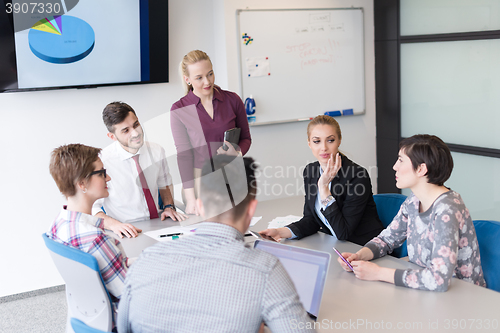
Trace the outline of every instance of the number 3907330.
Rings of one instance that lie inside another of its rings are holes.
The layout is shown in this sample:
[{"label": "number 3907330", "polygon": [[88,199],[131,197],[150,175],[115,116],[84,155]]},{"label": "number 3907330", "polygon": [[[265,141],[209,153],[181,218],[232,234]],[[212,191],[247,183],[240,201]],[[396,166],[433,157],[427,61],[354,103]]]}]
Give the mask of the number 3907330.
[{"label": "number 3907330", "polygon": [[488,330],[492,329],[497,330],[499,326],[499,323],[497,319],[489,320],[491,319],[467,319],[469,320],[463,319],[453,319],[451,320],[447,318],[444,322],[444,329],[450,329],[455,330],[460,329],[464,330],[475,329],[482,330],[480,329]]},{"label": "number 3907330", "polygon": [[22,13],[25,14],[57,14],[61,13],[61,5],[58,3],[27,3],[6,3],[6,13],[9,14],[13,13],[16,14]]}]

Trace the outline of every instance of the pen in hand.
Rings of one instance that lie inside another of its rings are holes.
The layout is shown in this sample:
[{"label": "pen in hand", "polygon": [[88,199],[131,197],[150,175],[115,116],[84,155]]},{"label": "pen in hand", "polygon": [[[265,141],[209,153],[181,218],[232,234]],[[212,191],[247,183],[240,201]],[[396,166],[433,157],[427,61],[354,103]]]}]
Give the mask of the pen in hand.
[{"label": "pen in hand", "polygon": [[183,235],[183,233],[174,233],[170,234],[164,234],[157,236],[161,238],[166,237],[176,236]]}]

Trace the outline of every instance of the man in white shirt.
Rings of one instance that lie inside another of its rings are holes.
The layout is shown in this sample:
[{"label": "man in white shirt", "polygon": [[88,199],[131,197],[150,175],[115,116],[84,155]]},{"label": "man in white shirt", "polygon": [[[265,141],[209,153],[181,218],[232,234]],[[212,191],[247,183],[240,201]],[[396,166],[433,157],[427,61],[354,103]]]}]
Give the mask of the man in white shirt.
[{"label": "man in white shirt", "polygon": [[[159,217],[163,220],[168,216],[175,221],[184,220],[186,216],[176,211],[173,199],[172,179],[170,175],[164,150],[160,145],[144,141],[144,133],[134,110],[128,104],[120,102],[114,102],[107,105],[103,111],[103,120],[109,132],[107,136],[115,142],[101,151],[101,159],[111,179],[108,183],[109,197],[98,200],[94,203],[92,213],[97,216],[104,219],[104,227],[113,231],[120,236],[135,237],[141,230],[129,223],[124,223]],[[158,192],[161,197],[165,208],[161,214],[158,213]]]}]

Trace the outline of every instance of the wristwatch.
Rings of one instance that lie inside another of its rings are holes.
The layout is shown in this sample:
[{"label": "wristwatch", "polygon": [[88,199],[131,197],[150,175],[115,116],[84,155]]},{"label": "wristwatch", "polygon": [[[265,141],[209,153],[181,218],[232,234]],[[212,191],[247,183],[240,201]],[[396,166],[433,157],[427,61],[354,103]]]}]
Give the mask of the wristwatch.
[{"label": "wristwatch", "polygon": [[164,205],[164,210],[168,208],[170,208],[174,210],[175,212],[176,210],[176,208],[174,204],[166,204],[168,205]]},{"label": "wristwatch", "polygon": [[332,195],[327,196],[323,201],[322,199],[321,203],[324,207],[325,206],[331,201],[334,199]]}]

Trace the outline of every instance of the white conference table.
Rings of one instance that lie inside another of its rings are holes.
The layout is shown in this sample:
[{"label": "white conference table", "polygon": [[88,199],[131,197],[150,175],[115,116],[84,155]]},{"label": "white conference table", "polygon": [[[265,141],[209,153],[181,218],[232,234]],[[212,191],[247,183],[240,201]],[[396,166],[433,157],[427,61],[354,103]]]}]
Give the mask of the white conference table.
[{"label": "white conference table", "polygon": [[[316,327],[319,332],[342,331],[369,332],[375,331],[414,332],[500,332],[500,293],[459,280],[454,278],[448,291],[444,293],[414,290],[382,282],[361,281],[351,273],[345,272],[337,262],[337,256],[333,250],[334,245],[340,252],[355,252],[362,246],[349,242],[337,240],[323,233],[318,233],[300,240],[286,240],[281,242],[290,245],[328,252],[331,254],[331,261]],[[257,231],[265,229],[270,221],[276,217],[290,215],[302,215],[303,197],[288,197],[259,203],[255,216],[263,216],[262,220],[250,229]],[[128,257],[138,256],[143,249],[156,243],[157,241],[141,233],[137,238],[121,240]],[[420,266],[389,256],[374,260],[379,266],[394,268],[416,268]],[[133,223],[145,232],[179,224],[170,220],[164,221],[157,219]],[[253,241],[254,237],[246,237],[246,241]]]}]

